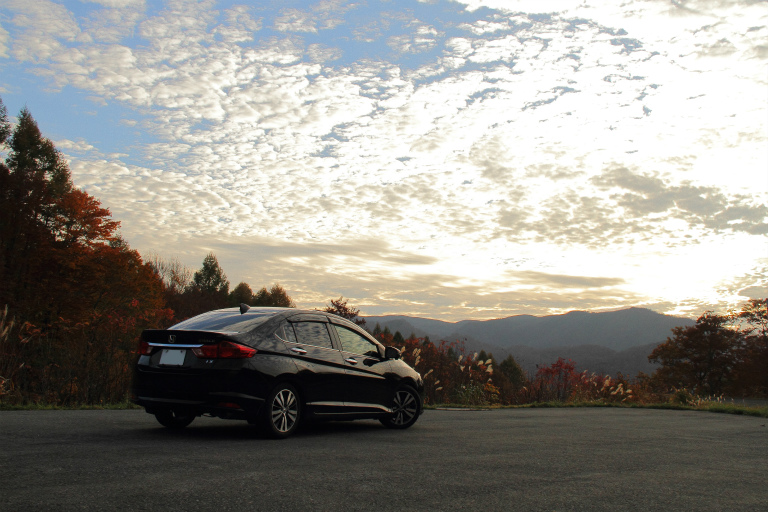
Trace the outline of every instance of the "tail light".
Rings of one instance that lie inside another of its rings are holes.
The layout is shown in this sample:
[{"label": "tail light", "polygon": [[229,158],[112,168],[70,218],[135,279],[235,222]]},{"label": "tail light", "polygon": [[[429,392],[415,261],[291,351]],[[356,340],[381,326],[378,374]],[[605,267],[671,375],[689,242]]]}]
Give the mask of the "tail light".
[{"label": "tail light", "polygon": [[141,340],[139,346],[139,355],[150,355],[153,347],[151,347],[147,341]]},{"label": "tail light", "polygon": [[227,341],[223,341],[216,344],[208,345],[191,349],[196,357],[206,359],[236,359],[253,357],[257,353],[256,349]]}]

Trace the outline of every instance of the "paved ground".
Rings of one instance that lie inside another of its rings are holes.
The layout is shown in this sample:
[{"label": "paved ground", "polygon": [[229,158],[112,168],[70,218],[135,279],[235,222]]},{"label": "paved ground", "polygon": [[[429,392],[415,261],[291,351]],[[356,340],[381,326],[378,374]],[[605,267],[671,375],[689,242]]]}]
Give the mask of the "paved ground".
[{"label": "paved ground", "polygon": [[303,429],[295,438],[277,442],[258,437],[246,423],[202,418],[180,433],[164,429],[142,411],[46,411],[0,412],[0,510],[253,510],[745,510],[764,510],[768,501],[768,430],[766,419],[684,411],[580,408],[576,409],[525,409],[486,411],[427,411],[410,431],[388,431],[375,422],[332,423]]}]

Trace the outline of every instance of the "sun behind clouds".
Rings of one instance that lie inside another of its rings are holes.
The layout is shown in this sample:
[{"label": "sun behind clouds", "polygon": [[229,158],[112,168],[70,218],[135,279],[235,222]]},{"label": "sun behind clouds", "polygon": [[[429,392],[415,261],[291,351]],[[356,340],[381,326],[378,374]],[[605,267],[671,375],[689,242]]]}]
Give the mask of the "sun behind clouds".
[{"label": "sun behind clouds", "polygon": [[364,305],[364,314],[411,313],[454,320],[644,305],[663,312],[696,315],[706,308],[725,309],[766,288],[768,255],[765,67],[768,14],[763,6],[747,2],[589,2],[547,2],[545,14],[541,2],[314,2],[248,6],[232,2],[42,1],[8,1],[0,9],[0,89],[11,112],[25,103],[70,160],[75,183],[100,199],[122,221],[123,235],[139,251],[177,255],[192,267],[211,249],[235,280],[282,283],[299,305],[318,306],[340,293]]}]

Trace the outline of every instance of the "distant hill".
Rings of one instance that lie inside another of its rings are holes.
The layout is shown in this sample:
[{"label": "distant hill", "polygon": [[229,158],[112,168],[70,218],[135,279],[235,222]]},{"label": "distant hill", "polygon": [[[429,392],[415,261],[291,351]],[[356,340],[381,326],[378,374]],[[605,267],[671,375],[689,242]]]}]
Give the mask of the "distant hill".
[{"label": "distant hill", "polygon": [[687,318],[668,316],[644,308],[631,308],[623,310],[595,313],[576,311],[561,315],[541,316],[521,315],[482,321],[468,320],[454,323],[408,316],[392,316],[366,317],[367,327],[371,331],[377,323],[393,332],[400,331],[405,338],[412,333],[419,337],[428,336],[433,342],[462,340],[468,350],[492,352],[497,359],[512,355],[529,372],[535,371],[536,365],[548,365],[560,357],[574,359],[579,369],[612,374],[619,372],[633,376],[640,371],[650,373],[656,368],[647,361],[647,357],[656,345],[664,342],[670,336],[672,327],[694,325],[695,321]]}]

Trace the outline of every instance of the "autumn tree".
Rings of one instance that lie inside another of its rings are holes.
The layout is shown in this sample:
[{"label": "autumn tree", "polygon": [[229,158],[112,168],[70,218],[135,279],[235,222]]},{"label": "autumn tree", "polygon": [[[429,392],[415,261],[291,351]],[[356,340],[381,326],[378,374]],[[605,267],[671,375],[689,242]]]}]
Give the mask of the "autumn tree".
[{"label": "autumn tree", "polygon": [[173,312],[173,316],[162,324],[155,326],[159,328],[164,328],[191,316],[197,312],[197,308],[194,304],[198,301],[198,294],[190,292],[194,272],[176,257],[168,259],[163,258],[156,254],[150,253],[147,259],[148,264],[162,282],[164,301],[167,307]]},{"label": "autumn tree", "polygon": [[266,287],[264,287],[255,294],[252,305],[256,306],[275,307],[294,308],[296,307],[295,303],[279,283],[275,283],[268,291]]},{"label": "autumn tree", "polygon": [[342,295],[338,300],[331,300],[329,305],[326,305],[325,312],[334,314],[351,321],[360,326],[365,328],[366,323],[365,319],[359,316],[360,310],[352,306],[348,305],[348,299],[344,299]]},{"label": "autumn tree", "polygon": [[180,294],[189,287],[192,282],[193,272],[177,258],[165,259],[154,253],[150,253],[146,260],[150,266],[162,281],[166,290]]},{"label": "autumn tree", "polygon": [[156,324],[168,314],[162,299],[162,282],[117,233],[119,224],[96,198],[74,186],[66,161],[50,141],[42,135],[30,112],[25,108],[19,113],[16,125],[11,128],[5,108],[0,100],[0,142],[8,155],[0,169],[0,306],[5,307],[17,330],[13,337],[27,340],[2,356],[25,362],[15,370],[10,386],[17,401],[46,401],[56,403],[124,400],[130,381],[130,370],[136,339],[142,328]]},{"label": "autumn tree", "polygon": [[649,361],[661,365],[654,374],[653,379],[659,384],[668,388],[677,387],[685,387],[702,394],[721,394],[731,381],[737,358],[736,354],[740,337],[736,330],[729,328],[729,317],[707,312],[698,318],[695,325],[687,327],[677,327],[672,329],[673,335],[662,344],[656,347],[648,357]]},{"label": "autumn tree", "polygon": [[737,353],[738,362],[735,370],[736,390],[742,394],[750,396],[768,396],[768,299],[752,299],[742,306],[741,311],[733,315],[734,321],[738,322],[743,342]]}]

